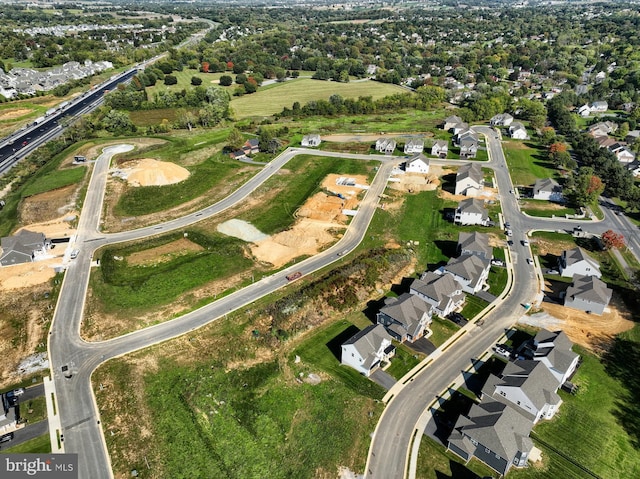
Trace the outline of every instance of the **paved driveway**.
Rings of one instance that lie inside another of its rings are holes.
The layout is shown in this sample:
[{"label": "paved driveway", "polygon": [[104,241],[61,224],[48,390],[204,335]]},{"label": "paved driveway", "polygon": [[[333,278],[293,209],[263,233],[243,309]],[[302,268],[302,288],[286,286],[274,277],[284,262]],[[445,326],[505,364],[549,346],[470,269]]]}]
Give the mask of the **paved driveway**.
[{"label": "paved driveway", "polygon": [[491,303],[496,300],[496,296],[492,294],[487,291],[481,290],[476,293],[475,296],[488,302]]},{"label": "paved driveway", "polygon": [[397,382],[396,379],[381,369],[378,369],[369,376],[371,380],[372,380],[387,390],[391,389],[392,386]]},{"label": "paved driveway", "polygon": [[417,340],[412,343],[405,343],[408,347],[417,352],[424,353],[422,354],[428,355],[437,349],[434,344],[426,338],[423,337]]}]

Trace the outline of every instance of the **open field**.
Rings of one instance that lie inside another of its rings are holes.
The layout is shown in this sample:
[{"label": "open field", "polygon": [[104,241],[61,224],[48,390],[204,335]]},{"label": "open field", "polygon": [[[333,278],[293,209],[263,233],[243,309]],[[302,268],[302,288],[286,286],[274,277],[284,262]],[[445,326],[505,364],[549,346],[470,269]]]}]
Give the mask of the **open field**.
[{"label": "open field", "polygon": [[310,101],[323,99],[328,100],[331,95],[338,94],[345,98],[357,98],[361,96],[370,96],[376,99],[398,93],[404,93],[408,91],[395,85],[376,82],[370,80],[359,82],[343,83],[302,78],[281,83],[264,90],[260,89],[255,93],[233,98],[231,105],[238,119],[253,117],[269,116],[282,111],[284,107],[291,108],[294,102],[298,102],[302,105]]},{"label": "open field", "polygon": [[521,210],[522,212],[535,217],[546,217],[550,218],[554,217],[565,217],[565,215],[572,215],[577,214],[580,212],[574,208],[543,200],[538,200],[529,199],[525,200],[520,200]]},{"label": "open field", "polygon": [[24,189],[22,194],[25,196],[29,196],[53,190],[70,185],[80,183],[83,179],[87,170],[83,165],[75,168],[69,168],[55,171],[48,175],[44,175],[40,176],[26,187]]},{"label": "open field", "polygon": [[552,178],[556,178],[558,174],[557,170],[553,166],[546,158],[546,152],[540,147],[530,142],[510,141],[502,141],[502,146],[504,150],[507,163],[514,186],[526,186],[533,185],[537,179]]}]

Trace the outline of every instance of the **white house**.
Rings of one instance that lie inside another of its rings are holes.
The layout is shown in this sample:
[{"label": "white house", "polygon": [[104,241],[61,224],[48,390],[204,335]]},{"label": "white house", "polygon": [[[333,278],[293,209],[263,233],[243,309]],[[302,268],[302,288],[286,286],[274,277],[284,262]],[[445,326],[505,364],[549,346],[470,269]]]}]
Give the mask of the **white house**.
[{"label": "white house", "polygon": [[484,206],[484,201],[474,198],[470,198],[460,202],[454,214],[454,223],[462,225],[478,225],[487,226],[489,221],[487,210]]},{"label": "white house", "polygon": [[559,259],[559,270],[562,277],[574,277],[574,275],[593,276],[600,278],[602,276],[598,262],[591,258],[581,247],[577,247],[571,250],[567,250],[563,251]]},{"label": "white house", "polygon": [[472,294],[476,293],[484,288],[488,277],[491,265],[490,260],[485,259],[475,255],[464,255],[457,258],[451,258],[447,264],[439,268],[436,273],[442,275],[448,273],[462,286],[463,291]]},{"label": "white house", "polygon": [[453,127],[452,126],[453,130],[452,132],[454,136],[456,136],[465,131],[469,130],[469,125],[466,123],[463,122],[455,124]]},{"label": "white house", "polygon": [[536,335],[530,345],[527,345],[523,352],[524,357],[539,361],[545,364],[561,385],[568,380],[578,367],[580,358],[578,354],[572,351],[573,344],[563,331],[552,332],[542,328]]},{"label": "white house", "polygon": [[483,190],[484,180],[481,165],[477,163],[467,163],[460,167],[456,175],[455,195],[463,195],[471,197],[475,197]]},{"label": "white house", "polygon": [[437,140],[433,145],[431,151],[431,155],[437,157],[442,158],[446,158],[446,157],[448,153],[448,145],[446,141],[444,140]]},{"label": "white house", "polygon": [[552,178],[545,179],[537,179],[533,188],[533,198],[537,200],[544,200],[556,202],[563,202],[564,200],[562,187]]},{"label": "white house", "polygon": [[500,127],[502,126],[506,127],[510,126],[514,119],[513,116],[507,113],[501,113],[503,114],[498,114],[491,118],[490,123],[491,126],[496,126]]},{"label": "white house", "polygon": [[509,134],[511,138],[516,139],[529,139],[526,129],[522,123],[518,122],[513,122],[509,127]]},{"label": "white house", "polygon": [[425,174],[429,172],[429,164],[428,160],[421,158],[418,156],[406,162],[405,163],[405,172],[410,173],[421,173]]},{"label": "white house", "polygon": [[457,250],[460,255],[476,255],[490,261],[493,257],[493,247],[489,244],[490,239],[488,234],[477,232],[460,232],[458,239]]},{"label": "white house", "polygon": [[578,108],[577,112],[580,116],[585,117],[586,117],[590,116],[591,110],[589,106],[590,105],[585,104]]},{"label": "white house", "polygon": [[410,139],[405,143],[404,148],[404,154],[419,154],[423,152],[424,148],[424,141],[420,139]]},{"label": "white house", "polygon": [[607,111],[608,109],[608,105],[607,101],[594,101],[590,106],[590,111],[593,113],[603,113]]},{"label": "white house", "polygon": [[381,308],[377,315],[377,323],[383,325],[389,334],[395,339],[401,342],[408,341],[412,342],[424,336],[426,330],[430,334],[427,328],[432,322],[431,311],[431,306],[417,296],[407,293],[405,293],[396,298],[388,298],[385,302],[385,306]]},{"label": "white house", "polygon": [[374,371],[384,362],[388,362],[395,353],[395,348],[392,344],[392,338],[381,324],[371,325],[355,334],[341,346],[341,363],[351,367],[367,377]]},{"label": "white house", "polygon": [[444,122],[443,128],[446,132],[453,128],[458,124],[463,123],[462,119],[458,116],[454,115],[450,115],[452,116],[447,117]]},{"label": "white house", "polygon": [[321,142],[321,138],[319,134],[310,134],[304,136],[301,142],[301,146],[306,147],[315,147],[319,146]]},{"label": "white house", "polygon": [[613,291],[602,281],[594,276],[584,276],[576,273],[573,278],[573,283],[566,291],[564,299],[564,306],[594,314],[601,315],[610,302]]},{"label": "white house", "polygon": [[396,148],[396,141],[392,139],[386,138],[381,138],[376,141],[375,149],[381,153],[390,154],[394,152]]}]

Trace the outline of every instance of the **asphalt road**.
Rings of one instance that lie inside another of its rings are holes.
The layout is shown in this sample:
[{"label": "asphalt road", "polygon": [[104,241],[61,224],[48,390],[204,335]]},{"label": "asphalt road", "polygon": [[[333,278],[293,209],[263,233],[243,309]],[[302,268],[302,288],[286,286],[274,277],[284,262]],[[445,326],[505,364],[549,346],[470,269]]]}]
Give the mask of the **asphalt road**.
[{"label": "asphalt road", "polygon": [[[64,438],[65,451],[79,453],[79,477],[95,479],[113,477],[95,405],[90,379],[92,372],[104,361],[175,337],[197,329],[276,290],[289,284],[285,277],[296,270],[306,275],[342,259],[344,253],[353,250],[365,235],[379,199],[385,188],[396,158],[380,156],[338,154],[302,149],[288,150],[259,171],[254,177],[224,200],[193,214],[159,225],[111,235],[103,235],[97,230],[110,156],[125,149],[125,147],[108,147],[95,163],[78,228],[77,242],[80,252],[66,272],[49,337],[49,350]],[[294,156],[302,153],[312,153],[316,155],[346,157],[368,160],[377,159],[383,161],[359,209],[340,242],[324,252],[268,277],[189,314],[109,341],[88,343],[80,338],[79,332],[90,271],[91,258],[98,247],[110,243],[142,238],[181,228],[215,215],[241,201],[274,174]],[[68,367],[73,377],[67,379],[62,372],[62,366]]]}]

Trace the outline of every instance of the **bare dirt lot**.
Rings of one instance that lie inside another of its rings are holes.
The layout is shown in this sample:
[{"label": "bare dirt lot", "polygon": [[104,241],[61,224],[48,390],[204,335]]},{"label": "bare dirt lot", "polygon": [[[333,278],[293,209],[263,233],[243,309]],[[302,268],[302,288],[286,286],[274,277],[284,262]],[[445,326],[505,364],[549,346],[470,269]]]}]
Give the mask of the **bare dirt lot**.
[{"label": "bare dirt lot", "polygon": [[394,133],[366,134],[354,134],[350,133],[344,134],[339,134],[323,135],[321,140],[331,142],[374,142],[380,138],[391,138],[414,137],[419,134],[424,137],[430,137],[434,135],[430,132],[423,133],[409,132],[404,133],[400,132]]},{"label": "bare dirt lot", "polygon": [[181,166],[168,162],[164,162],[149,158],[131,160],[122,163],[116,168],[111,170],[112,175],[125,179],[132,186],[158,186],[174,184],[184,180],[189,177],[189,171]]},{"label": "bare dirt lot", "polygon": [[33,110],[29,108],[11,108],[13,109],[0,110],[0,121],[6,120],[10,120],[18,118],[28,114],[32,112]]},{"label": "bare dirt lot", "polygon": [[20,220],[23,225],[32,225],[44,222],[54,221],[62,215],[70,214],[75,210],[77,196],[80,185],[74,184],[54,190],[28,197],[23,200],[19,208]]},{"label": "bare dirt lot", "polygon": [[343,229],[346,225],[348,218],[342,211],[356,209],[364,192],[363,188],[357,185],[366,186],[367,177],[358,175],[350,177],[349,185],[342,185],[336,184],[342,175],[331,174],[327,176],[320,186],[328,192],[320,192],[308,199],[305,203],[296,213],[298,219],[294,225],[288,230],[258,241],[251,248],[251,252],[257,260],[279,267],[300,256],[317,254],[320,250],[336,240],[336,229]]}]

